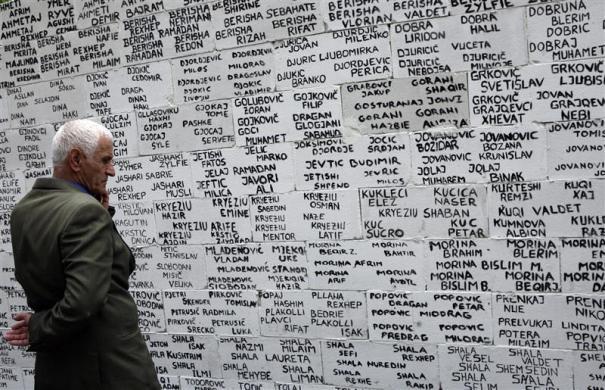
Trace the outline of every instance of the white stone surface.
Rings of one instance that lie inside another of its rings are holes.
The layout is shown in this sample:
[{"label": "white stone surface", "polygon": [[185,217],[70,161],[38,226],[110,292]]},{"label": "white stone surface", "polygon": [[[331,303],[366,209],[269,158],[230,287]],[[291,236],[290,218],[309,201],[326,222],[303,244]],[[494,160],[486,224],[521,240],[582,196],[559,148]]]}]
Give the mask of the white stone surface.
[{"label": "white stone surface", "polygon": [[494,237],[583,237],[600,236],[603,230],[602,220],[605,209],[605,183],[601,180],[572,180],[567,181],[553,181],[518,183],[502,183],[488,185],[488,200],[490,235]]},{"label": "white stone surface", "polygon": [[43,13],[43,16],[40,36],[44,36],[46,33],[51,36],[64,34],[76,29],[76,18],[74,13],[73,0],[68,0],[66,1],[46,1],[38,2],[35,4],[27,3],[35,9],[41,9]]},{"label": "white stone surface", "polygon": [[499,294],[493,294],[493,317],[494,339],[497,345],[504,345],[546,348],[558,348],[570,350],[600,350],[604,343],[605,331],[602,326],[601,316],[604,299],[602,295],[575,294]]},{"label": "white stone surface", "polygon": [[363,341],[342,341],[324,340],[322,344],[322,353],[324,365],[324,371],[327,381],[341,386],[350,386],[391,389],[408,388],[437,388],[439,380],[438,373],[434,366],[437,361],[437,349],[435,345],[425,344],[378,343]]},{"label": "white stone surface", "polygon": [[396,342],[453,343],[491,344],[492,340],[491,311],[491,295],[486,293],[433,292],[429,291],[409,292],[368,290],[367,296],[369,339]]},{"label": "white stone surface", "polygon": [[129,65],[142,63],[212,51],[215,47],[214,33],[211,21],[210,4],[200,4],[195,6],[171,10],[166,12],[152,13],[131,19],[123,18],[120,22],[120,40],[121,44],[122,64]]},{"label": "white stone surface", "polygon": [[570,179],[598,177],[605,177],[605,143],[600,135],[605,131],[605,119],[600,119],[565,122],[558,122],[547,124],[548,156],[548,174],[550,179]]},{"label": "white stone surface", "polygon": [[14,259],[11,253],[4,251],[0,251],[0,270],[3,270],[0,274],[0,290],[13,290],[15,289],[20,290],[21,288],[16,279],[14,273]]},{"label": "white stone surface", "polygon": [[22,373],[23,371],[24,389],[27,390],[34,390],[34,383],[35,369],[33,368],[23,368]]},{"label": "white stone surface", "polygon": [[251,197],[251,215],[254,241],[327,240],[336,240],[360,238],[361,234],[357,207],[358,199],[356,191],[347,190],[345,191],[303,192],[297,191],[284,194],[276,194]]},{"label": "white stone surface", "polygon": [[0,366],[0,387],[9,390],[23,390],[24,388],[23,376],[21,368],[17,367]]},{"label": "white stone surface", "polygon": [[31,190],[37,178],[41,177],[45,177],[52,176],[52,170],[51,166],[46,168],[38,169],[28,169],[23,171],[25,179],[25,190],[27,191]]},{"label": "white stone surface", "polygon": [[392,9],[395,5],[390,4],[389,0],[376,0],[368,2],[347,2],[340,0],[326,0],[321,3],[321,10],[324,20],[329,30],[339,30],[378,24],[386,24],[393,21]]},{"label": "white stone surface", "polygon": [[532,62],[546,62],[576,60],[584,58],[603,57],[605,53],[605,46],[603,42],[602,16],[605,12],[605,3],[597,0],[569,0],[557,5],[553,4],[537,4],[526,8],[527,27],[529,51],[529,57]]},{"label": "white stone surface", "polygon": [[516,9],[430,19],[391,25],[393,68],[393,76],[397,78],[428,75],[437,73],[463,71],[508,66],[524,65],[528,63],[525,33],[524,27],[518,21],[523,19],[524,9]]},{"label": "white stone surface", "polygon": [[0,156],[4,159],[6,165],[4,170],[15,170],[40,169],[52,167],[52,157],[50,154],[52,138],[55,133],[51,125],[41,125],[40,126],[0,131]]},{"label": "white stone surface", "polygon": [[[0,290],[0,309],[2,313],[7,313],[8,315],[9,311],[8,295],[5,290]],[[12,324],[8,321],[10,320],[6,314],[4,314],[2,318],[0,318],[0,329],[9,329]],[[2,257],[4,263],[4,256],[2,256],[3,252],[0,252],[0,256]],[[5,282],[2,284],[6,284]]]},{"label": "white stone surface", "polygon": [[203,247],[207,262],[208,289],[233,290],[301,290],[307,287],[307,280],[308,270],[304,244],[297,242],[274,242],[270,243],[254,243],[234,246],[230,245],[211,245]]},{"label": "white stone surface", "polygon": [[230,172],[229,167],[227,167],[227,161],[224,157],[223,150],[207,150],[205,151],[193,152],[188,155],[191,162],[191,174],[193,181],[193,185],[196,196],[201,198],[224,197],[228,197],[233,195],[231,189],[227,187],[226,179]]},{"label": "white stone surface", "polygon": [[294,173],[292,148],[291,144],[261,145],[191,153],[190,157],[192,177],[195,189],[195,193],[197,197],[235,196],[250,195],[268,193],[281,193],[293,191],[294,187],[293,177]]},{"label": "white stone surface", "polygon": [[287,291],[265,290],[260,295],[259,313],[261,334],[265,336],[279,337],[336,338],[367,339],[368,335],[365,296],[364,292],[354,291]]},{"label": "white stone surface", "polygon": [[163,294],[167,317],[167,332],[174,333],[232,335],[260,336],[259,321],[257,314],[257,291],[198,290],[165,290]]},{"label": "white stone surface", "polygon": [[[13,147],[9,142],[7,135],[7,130],[0,130],[0,169],[1,167],[3,172],[9,170],[7,166],[7,159],[12,159],[11,153],[13,149]],[[8,135],[10,135],[10,131],[8,131]]]},{"label": "white stone surface", "polygon": [[291,338],[220,337],[219,342],[219,348],[224,378],[252,381],[270,381],[312,383],[321,383],[324,379],[322,368],[322,364],[320,344],[318,340]]},{"label": "white stone surface", "polygon": [[486,190],[483,185],[457,185],[448,186],[363,188],[359,190],[363,227],[365,238],[374,239],[394,239],[424,237],[479,238],[488,237],[487,220],[487,211],[485,206]]},{"label": "white stone surface", "polygon": [[507,345],[519,347],[546,348],[563,348],[568,343],[563,342],[561,323],[566,320],[570,320],[569,313],[565,308],[565,296],[550,294],[532,294],[520,293],[516,294],[502,293],[493,293],[492,299],[494,339],[495,345]]},{"label": "white stone surface", "polygon": [[82,92],[84,87],[80,78],[65,78],[57,80],[35,83],[8,89],[9,103],[9,109],[11,113],[11,128],[18,128],[55,122],[61,122],[88,116],[89,110],[86,100],[82,98]]},{"label": "white stone surface", "polygon": [[233,123],[231,115],[231,107],[229,101],[223,100],[184,106],[156,108],[150,111],[137,111],[137,121],[139,132],[139,145],[141,154],[154,154],[171,153],[183,151],[200,150],[230,146],[234,144],[233,129]]},{"label": "white stone surface", "polygon": [[483,127],[468,129],[456,129],[450,128],[434,129],[411,134],[412,152],[412,180],[419,185],[512,181],[526,181],[545,180],[547,175],[546,162],[546,131],[544,127],[533,124],[528,125]]},{"label": "white stone surface", "polygon": [[132,289],[130,292],[138,309],[138,321],[139,327],[142,332],[166,332],[166,321],[164,313],[164,306],[161,291],[155,290]]},{"label": "white stone surface", "polygon": [[114,223],[118,231],[127,244],[132,247],[142,247],[154,244],[156,239],[157,232],[155,223],[153,203],[151,201],[137,202],[118,202],[114,196],[110,195],[110,202],[115,208],[115,214],[113,218]]},{"label": "white stone surface", "polygon": [[0,250],[7,251],[12,251],[12,248],[10,232],[10,223],[9,225],[10,217],[10,212],[4,212],[0,214]]},{"label": "white stone surface", "polygon": [[605,380],[605,367],[603,363],[605,360],[605,354],[601,351],[579,351],[574,354],[573,362],[574,386],[577,389],[587,390],[593,388],[599,388]]},{"label": "white stone surface", "polygon": [[558,308],[561,313],[557,318],[561,320],[561,326],[563,330],[561,338],[559,339],[565,349],[571,349],[595,351],[596,350],[602,351],[605,343],[605,331],[602,320],[605,303],[605,297],[601,294],[576,294],[572,295],[564,295],[565,305]]},{"label": "white stone surface", "polygon": [[9,305],[9,310],[11,314],[15,314],[19,312],[32,312],[32,309],[28,307],[27,302],[26,296],[24,291],[20,289],[16,290],[7,290],[8,299]]},{"label": "white stone surface", "polygon": [[[10,366],[15,368],[26,367],[34,367],[34,363],[35,353],[26,351],[26,348],[22,347],[16,347],[9,345],[3,338],[0,342],[0,357],[3,366]],[[11,326],[13,322],[11,318],[10,322]]]},{"label": "white stone surface", "polygon": [[285,383],[275,382],[275,390],[335,390],[335,386],[323,385],[305,384]]},{"label": "white stone surface", "polygon": [[7,74],[3,75],[2,80],[8,82],[5,86],[10,86],[33,82],[40,79],[40,69],[38,57],[38,47],[36,40],[47,36],[66,32],[73,28],[73,19],[69,16],[71,5],[67,2],[51,4],[47,2],[29,2],[17,1],[3,6],[0,10],[0,20],[2,20],[2,30],[0,34],[0,39],[3,44],[3,55],[1,59],[3,67]]},{"label": "white stone surface", "polygon": [[125,113],[170,105],[173,99],[173,95],[171,75],[171,67],[168,61],[158,62],[124,67],[114,70],[88,74],[77,78],[86,92],[87,97],[85,104],[92,115],[103,115]]},{"label": "white stone surface", "polygon": [[94,26],[98,26],[118,22],[120,17],[119,12],[119,5],[118,0],[103,0],[96,2],[92,2],[84,0],[72,0],[74,9],[74,14],[76,18],[76,25],[78,29],[83,29]]},{"label": "white stone surface", "polygon": [[447,16],[450,14],[450,0],[436,0],[429,2],[412,2],[405,0],[394,0],[390,1],[392,14],[395,21],[407,21],[411,20],[433,18]]},{"label": "white stone surface", "polygon": [[341,100],[338,87],[323,86],[318,88],[299,90],[286,91],[250,97],[237,98],[233,100],[233,114],[237,145],[249,145],[266,144],[307,139],[343,137]]},{"label": "white stone surface", "polygon": [[[9,128],[10,124],[10,117],[11,117],[8,104],[9,102],[7,96],[6,89],[0,89],[0,130]],[[1,67],[0,70],[4,70]],[[0,77],[0,80],[4,79]],[[2,46],[0,46],[1,51]]]},{"label": "white stone surface", "polygon": [[172,0],[141,0],[125,1],[115,0],[118,4],[119,18],[120,20],[136,18],[136,17],[148,15],[164,11],[167,9],[167,3],[172,2],[179,2],[179,0],[176,1]]},{"label": "white stone surface", "polygon": [[469,79],[471,125],[499,125],[534,122],[544,122],[583,120],[605,117],[605,106],[602,95],[600,81],[604,76],[603,59],[588,60],[526,66],[524,67],[481,70],[470,72]]},{"label": "white stone surface", "polygon": [[[41,71],[38,56],[38,49],[35,40],[17,41],[10,43],[3,40],[2,71],[2,83],[4,87],[12,87],[42,80],[41,79]],[[4,30],[0,35],[1,38],[4,34]],[[23,17],[27,20],[27,17]]]},{"label": "white stone surface", "polygon": [[189,377],[181,376],[181,390],[196,390],[202,388],[206,390],[235,389],[264,390],[274,390],[274,385],[270,382],[254,382],[235,380],[228,380],[209,378],[203,378]]},{"label": "white stone surface", "polygon": [[48,7],[46,2],[38,2],[35,4],[30,4],[19,1],[12,4],[6,5],[0,9],[0,13],[2,20],[7,22],[2,31],[0,38],[4,44],[11,43],[17,41],[21,41],[21,36],[25,36],[30,40],[38,38],[37,37],[47,35],[42,32],[48,19],[47,11]]},{"label": "white stone surface", "polygon": [[[130,284],[163,389],[316,390],[493,389],[585,389],[602,386],[605,343],[603,242],[605,218],[605,178],[602,21],[605,4],[598,0],[15,0],[0,5],[0,296],[0,328],[10,327],[12,313],[31,310],[15,278],[9,224],[12,205],[39,177],[53,175],[47,159],[49,138],[62,123],[73,118],[91,118],[113,131],[117,176],[109,179],[110,201],[118,209],[113,221],[137,260]],[[15,369],[19,390],[33,390],[33,353],[8,348],[0,339],[0,366]],[[47,134],[24,133],[42,127]]]},{"label": "white stone surface", "polygon": [[137,264],[135,270],[129,279],[130,289],[153,289],[157,290],[174,289],[203,289],[207,287],[206,266],[206,258],[204,254],[204,247],[195,245],[159,246],[154,246],[131,248]]},{"label": "white stone surface", "polygon": [[25,194],[25,178],[23,172],[19,171],[5,171],[0,173],[0,182],[1,186],[0,197],[0,212],[11,212],[14,206]]},{"label": "white stone surface", "polygon": [[175,135],[175,143],[177,148],[182,151],[201,150],[233,146],[235,142],[234,135],[232,113],[232,108],[229,101],[223,100],[204,103],[200,103],[193,105],[184,105],[179,107],[181,115],[176,117],[180,120],[182,131],[177,131]]},{"label": "white stone surface", "polygon": [[[110,71],[103,71],[105,72],[92,73],[84,76],[76,77],[86,89],[87,101],[87,108],[89,109],[91,116],[98,116],[114,114],[129,111],[123,107],[118,107],[115,101],[120,93],[116,88],[112,86],[116,72]],[[112,99],[113,95],[116,97]]]},{"label": "white stone surface", "polygon": [[274,90],[275,85],[273,45],[267,43],[248,47],[220,51],[171,60],[173,72],[173,82],[175,94],[175,101],[179,103],[187,103],[229,98],[236,96],[244,96],[270,92]]},{"label": "white stone surface", "polygon": [[115,162],[115,177],[108,182],[107,188],[111,199],[118,202],[133,201],[141,201],[192,197],[191,180],[189,162],[186,155],[177,153],[175,154],[166,154],[117,160]]},{"label": "white stone surface", "polygon": [[122,158],[135,157],[139,155],[139,147],[137,141],[137,125],[135,112],[106,115],[89,119],[101,124],[111,131],[113,138],[113,150],[114,158]]},{"label": "white stone surface", "polygon": [[252,234],[250,224],[249,201],[247,197],[224,197],[224,198],[164,200],[154,202],[154,206],[158,236],[158,245],[171,245],[223,243],[233,244],[249,242]]},{"label": "white stone surface", "polygon": [[363,133],[375,133],[413,131],[449,124],[460,127],[469,125],[467,76],[463,72],[453,74],[443,74],[420,77],[366,82],[342,85],[341,89],[343,104],[344,124]]},{"label": "white stone surface", "polygon": [[158,373],[159,374],[204,377],[215,377],[220,375],[221,369],[219,363],[218,347],[216,338],[211,336],[188,335],[176,334],[146,333],[143,336],[146,342]]},{"label": "white stone surface", "polygon": [[470,14],[478,12],[499,10],[514,7],[520,7],[528,5],[536,1],[533,0],[450,0],[452,14]]},{"label": "white stone surface", "polygon": [[214,1],[212,0],[169,0],[167,1],[163,0],[164,2],[164,8],[168,10],[176,9],[185,7],[189,7],[201,4],[207,3],[211,3]]},{"label": "white stone surface", "polygon": [[507,388],[515,388],[520,386],[549,387],[561,389],[567,389],[572,387],[572,351],[495,347],[467,346],[439,345],[440,375],[442,384],[449,389],[463,389],[479,385]]},{"label": "white stone surface", "polygon": [[593,237],[595,238],[561,238],[561,265],[562,287],[562,292],[581,293],[603,293],[605,290],[605,268],[602,266],[605,258],[605,238]]},{"label": "white stone surface", "polygon": [[521,239],[496,240],[492,239],[479,239],[475,240],[425,240],[425,270],[427,290],[483,291],[554,292],[561,292],[560,275],[560,245],[558,240]]},{"label": "white stone surface", "polygon": [[51,36],[38,40],[38,54],[40,58],[40,74],[43,79],[50,80],[112,69],[122,65],[120,54],[121,47],[118,38],[118,26],[113,24],[103,26],[93,27],[85,30],[71,31],[62,34]]},{"label": "white stone surface", "polygon": [[[0,70],[3,72],[0,72],[0,88],[4,89],[13,85],[8,76],[7,72],[4,72],[5,66],[3,59],[3,55],[0,55]],[[4,53],[4,46],[0,44],[0,51]],[[6,91],[2,91],[4,95]]]},{"label": "white stone surface", "polygon": [[351,387],[346,387],[326,385],[305,384],[285,383],[275,382],[275,390],[367,390],[367,388]]},{"label": "white stone surface", "polygon": [[330,190],[377,186],[382,185],[404,185],[408,183],[411,170],[409,138],[406,134],[386,134],[384,135],[366,135],[357,137],[341,138],[322,140],[308,140],[296,142],[293,150],[295,174],[296,190]]},{"label": "white stone surface", "polygon": [[307,242],[307,256],[309,264],[309,285],[310,289],[327,290],[356,290],[361,291],[380,286],[384,289],[388,287],[395,290],[424,290],[425,286],[423,246],[421,242],[408,240],[388,241],[347,240],[334,242],[316,241]]},{"label": "white stone surface", "polygon": [[160,384],[162,390],[168,389],[179,390],[182,388],[180,384],[180,377],[178,376],[164,375],[158,375],[158,380]]},{"label": "white stone surface", "polygon": [[275,46],[276,60],[277,89],[282,90],[296,88],[304,88],[325,85],[341,84],[346,82],[361,81],[385,78],[391,76],[391,60],[389,38],[389,32],[387,26],[370,26],[366,27],[291,39],[280,42]]},{"label": "white stone surface", "polygon": [[599,81],[605,77],[604,59],[597,59],[531,66],[522,68],[522,78],[538,80],[543,77],[545,90],[536,88],[523,89],[520,94],[520,99],[531,100],[535,103],[532,110],[528,113],[526,120],[543,122],[552,121],[578,120],[605,117],[605,101]]},{"label": "white stone surface", "polygon": [[177,117],[180,111],[179,107],[163,107],[147,111],[137,111],[137,128],[140,130],[138,136],[141,154],[148,155],[152,154],[173,153],[180,151],[175,141],[178,132],[182,130],[180,122]]},{"label": "white stone surface", "polygon": [[320,0],[312,0],[304,2],[298,2],[294,0],[267,0],[261,1],[245,0],[239,3],[232,3],[228,1],[218,1],[213,3],[212,7],[213,25],[215,26],[217,47],[221,49],[254,44],[299,36],[319,33],[325,31],[320,14]]},{"label": "white stone surface", "polygon": [[111,106],[116,108],[114,112],[128,112],[136,110],[141,110],[169,105],[172,101],[173,97],[173,91],[171,81],[171,69],[169,61],[161,61],[148,64],[129,66],[120,68],[110,75],[110,85]]}]

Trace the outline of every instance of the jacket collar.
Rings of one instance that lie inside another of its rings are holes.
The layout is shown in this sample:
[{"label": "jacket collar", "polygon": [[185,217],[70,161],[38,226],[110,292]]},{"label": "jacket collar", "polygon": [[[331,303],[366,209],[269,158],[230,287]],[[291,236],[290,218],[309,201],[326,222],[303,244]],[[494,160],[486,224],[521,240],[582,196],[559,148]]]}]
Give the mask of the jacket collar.
[{"label": "jacket collar", "polygon": [[37,178],[33,186],[33,189],[46,190],[63,190],[81,192],[85,193],[90,194],[89,192],[85,192],[78,186],[74,183],[65,180],[52,177],[44,177],[42,178]]}]

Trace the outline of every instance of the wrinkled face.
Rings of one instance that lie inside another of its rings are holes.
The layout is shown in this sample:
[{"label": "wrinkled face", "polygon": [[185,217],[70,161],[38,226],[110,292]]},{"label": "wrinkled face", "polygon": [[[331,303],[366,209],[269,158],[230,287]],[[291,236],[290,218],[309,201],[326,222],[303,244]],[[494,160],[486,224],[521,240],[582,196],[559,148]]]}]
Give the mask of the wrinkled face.
[{"label": "wrinkled face", "polygon": [[98,197],[105,191],[107,182],[109,176],[114,176],[115,172],[113,164],[113,145],[111,139],[107,137],[100,137],[96,150],[92,156],[88,156],[82,155],[81,168],[79,176],[80,183],[88,188],[91,193]]}]

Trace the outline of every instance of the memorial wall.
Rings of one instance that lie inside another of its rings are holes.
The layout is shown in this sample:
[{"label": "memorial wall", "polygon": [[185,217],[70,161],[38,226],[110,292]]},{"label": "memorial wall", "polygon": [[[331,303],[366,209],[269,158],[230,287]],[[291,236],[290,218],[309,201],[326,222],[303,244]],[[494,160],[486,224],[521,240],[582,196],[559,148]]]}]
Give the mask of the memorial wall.
[{"label": "memorial wall", "polygon": [[[116,226],[135,254],[138,264],[130,282],[144,334],[164,389],[324,390],[347,389],[605,390],[605,0],[16,0],[0,6],[0,331],[12,325],[11,314],[28,309],[25,297],[15,279],[9,225],[10,210],[38,177],[51,175],[50,142],[59,124],[74,118],[93,118],[113,132],[116,175],[108,184]],[[33,354],[0,342],[0,389],[33,390]]]}]

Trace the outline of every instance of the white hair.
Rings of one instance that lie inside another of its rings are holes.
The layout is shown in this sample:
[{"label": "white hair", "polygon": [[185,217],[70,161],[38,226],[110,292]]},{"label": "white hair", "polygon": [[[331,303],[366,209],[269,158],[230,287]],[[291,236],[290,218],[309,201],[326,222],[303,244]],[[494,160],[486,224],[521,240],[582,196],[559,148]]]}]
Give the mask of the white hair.
[{"label": "white hair", "polygon": [[111,132],[102,125],[87,119],[80,119],[67,122],[61,126],[53,138],[51,149],[53,165],[56,166],[63,164],[70,151],[76,148],[81,150],[87,156],[93,155],[98,145],[99,141],[103,136],[113,140]]}]

